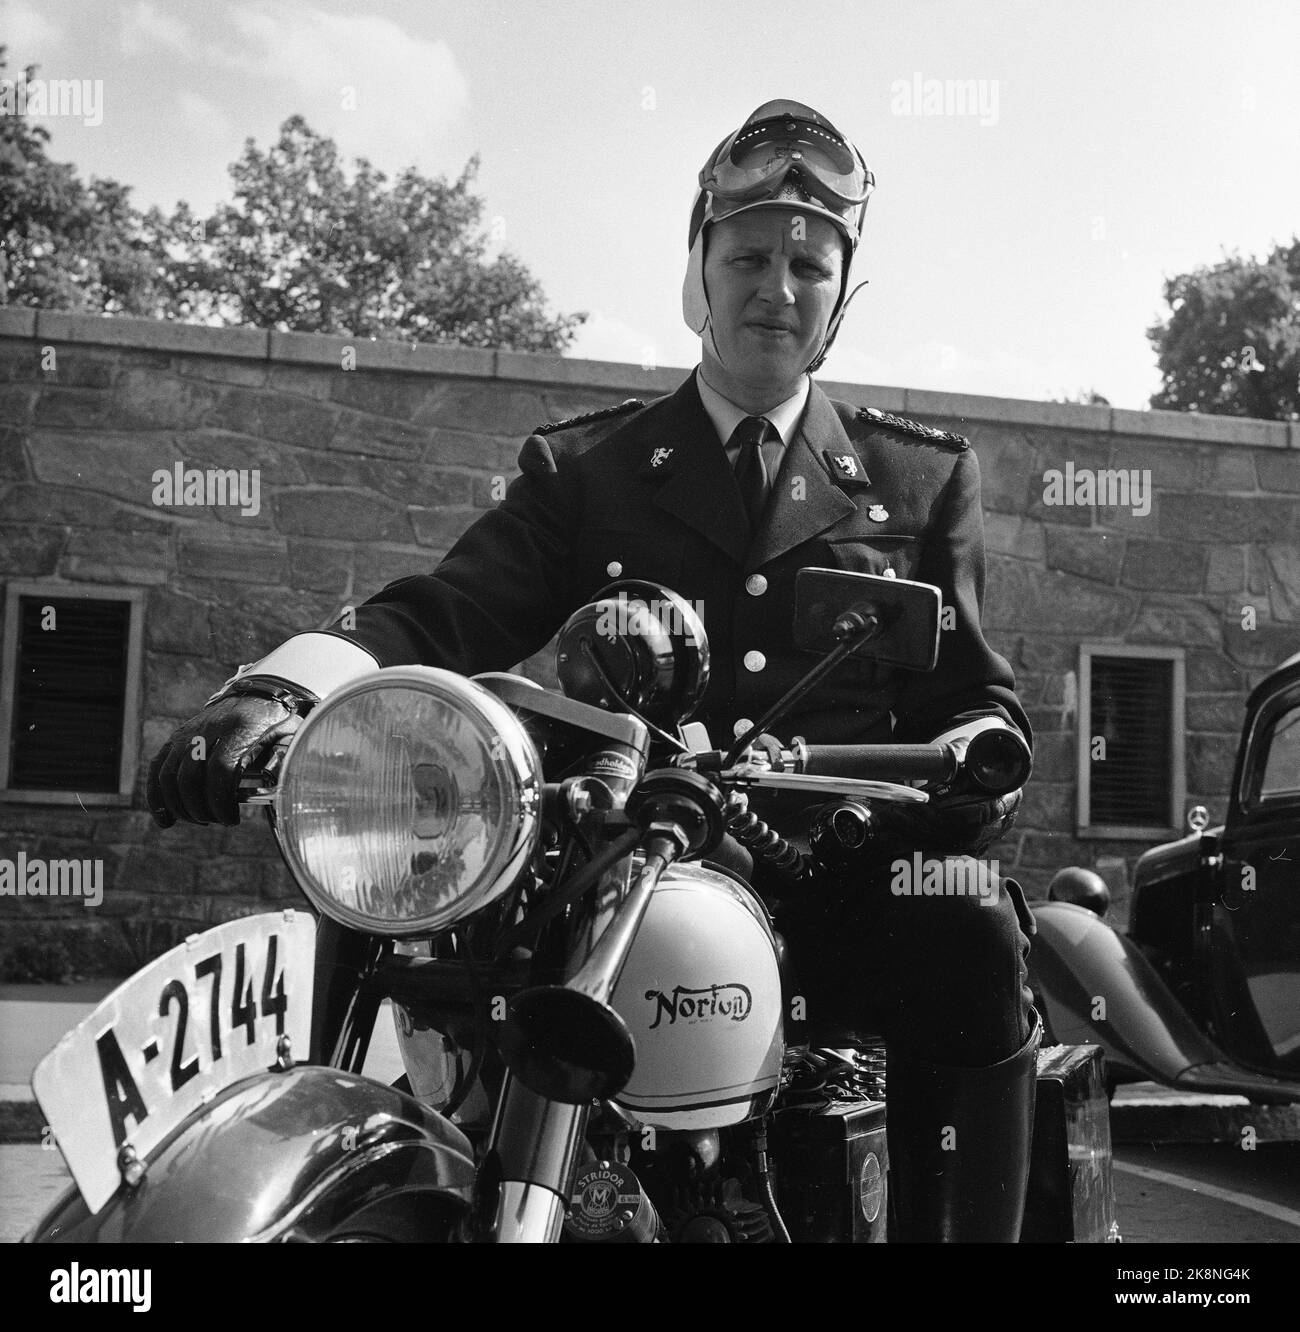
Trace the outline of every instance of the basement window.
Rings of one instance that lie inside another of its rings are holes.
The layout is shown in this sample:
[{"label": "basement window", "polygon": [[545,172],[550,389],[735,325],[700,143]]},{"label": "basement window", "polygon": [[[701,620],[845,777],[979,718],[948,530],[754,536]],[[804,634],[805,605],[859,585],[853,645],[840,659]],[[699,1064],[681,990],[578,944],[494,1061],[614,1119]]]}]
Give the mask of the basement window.
[{"label": "basement window", "polygon": [[1084,645],[1080,647],[1077,834],[1088,837],[1149,840],[1181,835],[1186,789],[1184,708],[1185,672],[1183,649]]},{"label": "basement window", "polygon": [[136,589],[71,589],[66,585],[12,583],[7,586],[4,611],[3,676],[6,683],[0,705],[0,798],[12,802],[122,806],[130,803],[139,749],[141,657],[144,591]]}]

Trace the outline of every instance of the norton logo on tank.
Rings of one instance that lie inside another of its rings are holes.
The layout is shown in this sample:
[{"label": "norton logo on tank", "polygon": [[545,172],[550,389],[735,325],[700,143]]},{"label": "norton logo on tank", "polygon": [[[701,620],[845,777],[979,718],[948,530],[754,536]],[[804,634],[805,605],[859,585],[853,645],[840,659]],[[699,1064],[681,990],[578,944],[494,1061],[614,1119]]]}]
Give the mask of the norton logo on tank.
[{"label": "norton logo on tank", "polygon": [[646,990],[645,998],[655,1005],[653,1021],[649,1025],[650,1031],[658,1028],[666,1016],[668,1025],[673,1025],[680,1019],[689,1023],[719,1019],[741,1022],[747,1018],[752,1008],[752,998],[749,988],[739,983],[727,983],[698,988],[676,987],[668,994],[661,990]]}]

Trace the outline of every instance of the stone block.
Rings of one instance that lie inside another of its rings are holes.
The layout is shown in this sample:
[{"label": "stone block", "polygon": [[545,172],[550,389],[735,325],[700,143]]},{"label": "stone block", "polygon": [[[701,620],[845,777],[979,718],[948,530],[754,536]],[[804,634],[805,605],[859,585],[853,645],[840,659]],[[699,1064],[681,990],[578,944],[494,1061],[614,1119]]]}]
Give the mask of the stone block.
[{"label": "stone block", "polygon": [[[9,339],[29,339],[35,337],[37,311],[33,308],[10,305],[0,306],[0,338]],[[4,347],[0,349],[7,353],[11,348]]]},{"label": "stone block", "polygon": [[330,396],[332,400],[346,407],[377,417],[409,421],[436,390],[425,378],[393,373],[369,371],[340,371],[330,377]]},{"label": "stone block", "polygon": [[203,422],[242,434],[304,447],[320,447],[333,435],[340,411],[333,406],[282,393],[233,386],[222,390],[219,398]]},{"label": "stone block", "polygon": [[259,896],[262,879],[261,862],[242,858],[218,857],[198,866],[196,890],[201,894],[219,896],[224,895]]},{"label": "stone block", "polygon": [[1239,592],[1245,589],[1247,547],[1243,545],[1216,545],[1207,548],[1208,559],[1206,570],[1205,591],[1210,593]]},{"label": "stone block", "polygon": [[1222,449],[1189,441],[1161,442],[1152,437],[1117,435],[1110,439],[1109,468],[1149,473],[1151,490],[1163,492],[1202,489],[1202,478],[1209,468],[1211,457]]},{"label": "stone block", "polygon": [[504,473],[511,477],[518,471],[517,460],[522,444],[521,438],[480,434],[444,429],[430,430],[430,439],[423,451],[423,461],[438,466],[475,468],[490,473]]},{"label": "stone block", "polygon": [[1226,791],[1231,780],[1239,743],[1238,734],[1221,735],[1191,733],[1186,738],[1187,785],[1190,789]]},{"label": "stone block", "polygon": [[103,495],[91,491],[53,485],[21,484],[12,487],[0,500],[0,523],[127,528],[137,531],[167,532],[171,526],[165,521],[145,516],[140,511],[105,502]]},{"label": "stone block", "polygon": [[1073,832],[1075,805],[1075,789],[1072,783],[1039,781],[1035,773],[1026,786],[1016,821],[1017,829],[1042,831]]},{"label": "stone block", "polygon": [[[190,856],[155,848],[157,847],[131,847],[124,858],[119,882],[122,888],[131,892],[157,894],[170,898],[178,898],[194,892],[197,885],[198,866]],[[179,903],[169,900],[168,910],[173,912]]]},{"label": "stone block", "polygon": [[88,435],[62,432],[37,431],[31,438],[29,452],[35,474],[39,482],[80,490],[97,497],[111,496],[145,508],[154,508],[155,472],[165,472],[170,476],[178,457],[174,436],[168,433],[104,434]]},{"label": "stone block", "polygon": [[1046,557],[1045,524],[1014,514],[986,512],[984,518],[986,552],[1011,556],[1020,559],[1043,563]]},{"label": "stone block", "polygon": [[1243,629],[1239,621],[1229,619],[1224,630],[1224,647],[1230,660],[1243,666],[1267,669],[1274,667],[1294,654],[1297,649],[1297,631],[1295,625],[1260,622],[1254,630]]},{"label": "stone block", "polygon": [[35,577],[52,575],[57,569],[67,538],[63,529],[27,526],[19,527],[15,526],[0,530],[0,567],[7,576]]},{"label": "stone block", "polygon": [[[1210,494],[1241,493],[1256,493],[1259,488],[1257,461],[1273,455],[1268,451],[1258,451],[1245,448],[1228,446],[1211,449],[1206,462],[1200,489]],[[1177,488],[1188,489],[1192,487],[1186,486]]]},{"label": "stone block", "polygon": [[108,845],[142,843],[149,829],[154,826],[151,816],[143,810],[121,810],[95,818],[93,826],[93,837],[96,843]]},{"label": "stone block", "polygon": [[1213,732],[1239,735],[1245,711],[1245,693],[1234,693],[1220,694],[1188,694],[1186,701],[1185,725],[1188,732]]},{"label": "stone block", "polygon": [[242,584],[253,583],[284,584],[288,578],[287,550],[284,543],[220,540],[206,534],[187,532],[179,536],[179,569],[183,576],[236,580]]},{"label": "stone block", "polygon": [[224,328],[162,320],[43,311],[38,312],[36,340],[151,349],[173,352],[188,352],[261,358],[266,354],[267,331],[247,328]]},{"label": "stone block", "polygon": [[353,549],[350,545],[336,541],[315,541],[304,539],[292,539],[288,542],[289,580],[291,586],[342,597],[350,585],[353,563]]},{"label": "stone block", "polygon": [[208,604],[164,587],[150,589],[145,622],[148,648],[156,652],[203,656],[211,655],[212,643]]},{"label": "stone block", "polygon": [[112,398],[111,425],[118,430],[171,430],[198,427],[210,415],[219,399],[220,389],[201,381],[165,374],[128,365],[119,375]]},{"label": "stone block", "polygon": [[1049,525],[1045,528],[1046,538],[1046,563],[1049,568],[1111,585],[1115,584],[1124,556],[1124,538],[1093,530],[1079,530]]},{"label": "stone block", "polygon": [[1076,736],[1071,733],[1039,731],[1035,726],[1034,752],[1033,783],[1072,783],[1076,780],[1078,743]]},{"label": "stone block", "polygon": [[212,693],[222,684],[229,674],[220,664],[208,660],[175,654],[148,652],[145,658],[145,712],[151,716],[165,715],[185,718],[198,712]]},{"label": "stone block", "polygon": [[1076,669],[1078,661],[1078,648],[1076,642],[1069,639],[1057,640],[1034,635],[1020,637],[1014,660],[1026,669],[1042,671],[1063,671]]},{"label": "stone block", "polygon": [[1273,620],[1283,622],[1293,622],[1300,618],[1300,547],[1293,545],[1271,545],[1263,548],[1262,552],[1267,565],[1269,606]]},{"label": "stone block", "polygon": [[970,440],[979,460],[981,479],[981,499],[984,510],[1011,514],[1018,518],[1026,514],[1035,493],[1041,501],[1042,488],[1038,449],[1030,437],[1020,430],[982,424],[970,431]]},{"label": "stone block", "polygon": [[43,382],[69,388],[105,389],[112,387],[118,371],[119,361],[115,356],[56,348],[49,369],[42,367],[40,377]]},{"label": "stone block", "polygon": [[271,363],[266,383],[269,388],[276,391],[319,400],[329,399],[331,390],[332,376],[331,371],[311,366],[289,365]]},{"label": "stone block", "polygon": [[440,550],[446,550],[482,515],[478,509],[429,509],[410,507],[409,512],[411,524],[417,541],[423,546],[427,546]]},{"label": "stone block", "polygon": [[423,456],[427,448],[430,433],[425,427],[392,421],[343,408],[335,408],[340,413],[334,432],[324,440],[325,446],[332,451],[371,457],[416,460]]},{"label": "stone block", "polygon": [[173,359],[173,368],[178,375],[218,384],[233,385],[249,388],[261,388],[267,385],[268,377],[268,366],[264,360],[243,360],[225,357],[180,355]]},{"label": "stone block", "polygon": [[1161,644],[1218,647],[1222,645],[1224,628],[1222,618],[1202,603],[1190,602],[1177,604],[1144,603],[1127,636],[1128,641],[1137,644]]},{"label": "stone block", "polygon": [[1244,672],[1221,653],[1193,649],[1187,652],[1185,670],[1186,688],[1189,693],[1222,693],[1235,691],[1244,695]]},{"label": "stone block", "polygon": [[204,427],[174,436],[175,458],[183,462],[186,468],[257,471],[263,491],[270,485],[310,484],[315,463],[320,456],[317,447],[298,449],[218,428]]},{"label": "stone block", "polygon": [[1261,447],[1286,448],[1286,426],[1248,418],[1185,412],[1115,409],[1112,413],[1112,428],[1117,434],[1144,435],[1168,440],[1181,439],[1201,442],[1211,446],[1233,444]]},{"label": "stone block", "polygon": [[1037,831],[1027,831],[1022,839],[1015,867],[1018,877],[1021,866],[1036,867],[1048,871],[1047,878],[1061,868],[1082,863],[1088,853],[1084,845],[1075,839],[1071,832]]},{"label": "stone block", "polygon": [[1205,580],[1208,557],[1206,548],[1177,543],[1129,538],[1119,581],[1125,586],[1147,590],[1160,590],[1195,593],[1200,591]]},{"label": "stone block", "polygon": [[31,479],[32,474],[28,464],[25,448],[26,436],[24,432],[14,427],[0,427],[0,485],[8,483],[24,483]]},{"label": "stone block", "polygon": [[411,525],[403,508],[396,503],[373,496],[320,489],[296,489],[290,488],[274,496],[274,511],[277,529],[288,535],[325,538],[344,533],[353,541],[381,541],[401,543],[410,539]]},{"label": "stone block", "polygon": [[413,417],[416,425],[444,427],[473,432],[526,435],[548,419],[541,393],[535,390],[496,383],[483,384],[447,382],[440,385]]},{"label": "stone block", "polygon": [[1130,593],[1102,588],[1085,580],[1062,573],[1038,569],[1028,564],[996,556],[989,558],[984,623],[988,628],[1101,637],[1120,637],[1137,609],[1137,598]]},{"label": "stone block", "polygon": [[1256,541],[1277,542],[1300,540],[1300,505],[1291,500],[1187,493],[1163,495],[1159,515],[1159,533],[1162,538],[1176,541],[1227,543]]},{"label": "stone block", "polygon": [[164,533],[142,532],[121,532],[103,528],[75,530],[70,535],[60,569],[64,576],[78,581],[135,584],[163,584],[175,566],[169,536]]},{"label": "stone block", "polygon": [[1286,452],[1262,452],[1257,455],[1257,468],[1260,486],[1266,491],[1300,492],[1300,452],[1293,450]]},{"label": "stone block", "polygon": [[[41,388],[0,389],[0,420],[23,421],[29,420],[41,427],[88,429],[107,425],[112,415],[113,395],[106,390],[63,387],[56,384],[46,384]],[[25,401],[27,409],[8,410],[10,399]]]}]

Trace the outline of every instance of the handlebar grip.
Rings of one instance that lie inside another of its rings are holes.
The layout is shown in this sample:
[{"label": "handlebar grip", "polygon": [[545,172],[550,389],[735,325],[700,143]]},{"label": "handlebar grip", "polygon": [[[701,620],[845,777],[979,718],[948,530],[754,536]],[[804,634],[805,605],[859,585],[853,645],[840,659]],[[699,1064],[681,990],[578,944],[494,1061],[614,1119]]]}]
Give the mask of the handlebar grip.
[{"label": "handlebar grip", "polygon": [[853,777],[901,782],[915,779],[946,780],[955,774],[955,756],[948,746],[935,744],[913,745],[866,744],[862,745],[805,745],[804,750],[805,758],[800,770],[806,773],[831,777]]},{"label": "handlebar grip", "polygon": [[962,765],[964,775],[974,787],[991,795],[1001,795],[1020,788],[1026,783],[1032,769],[1032,755],[1027,743],[1018,731],[1008,728],[986,730],[973,737],[967,746]]}]

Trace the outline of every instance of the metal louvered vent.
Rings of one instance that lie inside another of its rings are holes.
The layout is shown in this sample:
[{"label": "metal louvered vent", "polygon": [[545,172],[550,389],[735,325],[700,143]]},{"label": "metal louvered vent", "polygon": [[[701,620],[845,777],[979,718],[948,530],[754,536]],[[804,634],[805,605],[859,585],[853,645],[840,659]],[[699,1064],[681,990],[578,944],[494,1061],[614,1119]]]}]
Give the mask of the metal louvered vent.
[{"label": "metal louvered vent", "polygon": [[20,599],[9,787],[19,790],[118,792],[122,756],[131,602],[24,595]]},{"label": "metal louvered vent", "polygon": [[1173,662],[1163,659],[1094,657],[1091,662],[1090,715],[1092,743],[1099,737],[1105,741],[1104,757],[1090,764],[1090,819],[1096,825],[1147,827],[1168,824],[1172,797],[1172,707],[1174,687]]}]

